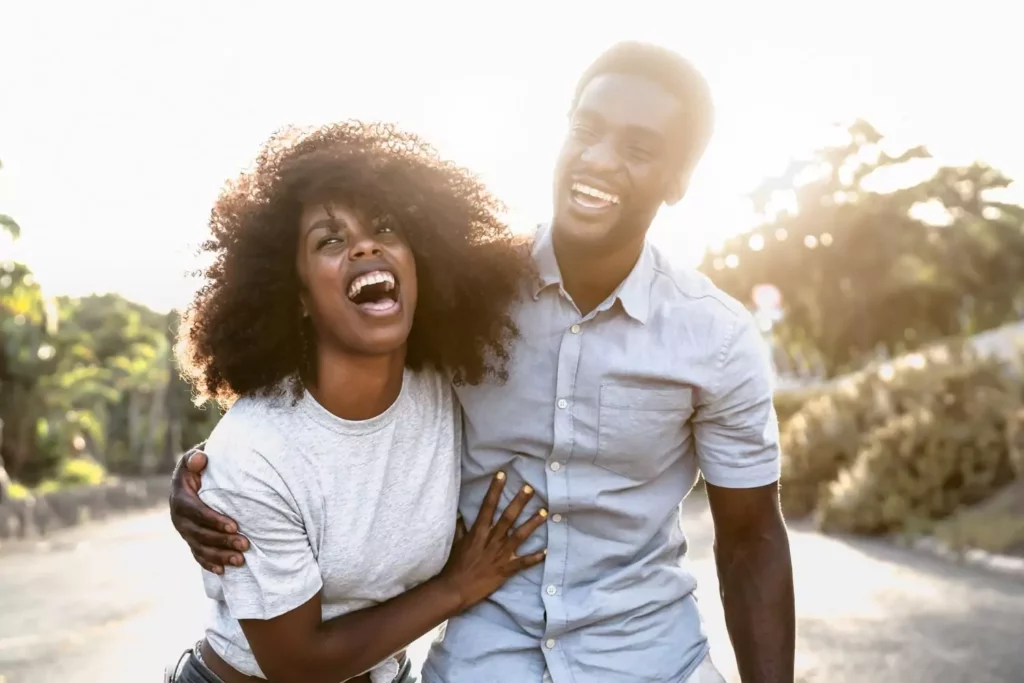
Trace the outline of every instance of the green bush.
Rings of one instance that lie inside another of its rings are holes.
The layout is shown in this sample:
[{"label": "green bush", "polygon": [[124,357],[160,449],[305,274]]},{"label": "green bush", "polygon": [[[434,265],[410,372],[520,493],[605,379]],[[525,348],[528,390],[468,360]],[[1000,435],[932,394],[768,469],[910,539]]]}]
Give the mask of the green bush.
[{"label": "green bush", "polygon": [[106,478],[106,472],[100,464],[86,458],[72,458],[63,461],[58,469],[57,482],[60,486],[95,485],[103,483]]},{"label": "green bush", "polygon": [[[845,379],[810,401],[782,426],[782,503],[787,516],[805,516],[835,497],[852,500],[853,493],[838,494],[855,484],[857,489],[870,488],[868,472],[884,468],[881,463],[897,456],[899,450],[883,428],[902,433],[919,446],[905,446],[914,452],[906,456],[914,467],[927,467],[928,460],[938,457],[919,443],[932,438],[928,429],[935,426],[934,416],[940,416],[942,426],[955,430],[967,450],[974,439],[979,443],[998,442],[1001,455],[996,459],[1006,467],[1013,459],[1008,437],[1017,421],[1012,418],[1021,398],[1018,383],[1010,381],[1003,365],[979,359],[963,346],[952,345],[905,357],[893,363],[872,367]],[[837,508],[848,505],[833,499],[829,519],[834,521]],[[983,426],[970,423],[975,412],[989,420]],[[939,503],[929,508],[928,516],[938,514],[945,507]],[[842,476],[844,485],[833,489]],[[888,503],[891,507],[904,504],[898,501]],[[955,480],[945,485],[956,488]]]},{"label": "green bush", "polygon": [[25,486],[16,482],[11,482],[6,490],[7,497],[12,500],[23,500],[31,497],[31,491]]},{"label": "green bush", "polygon": [[782,453],[782,483],[780,491],[784,511],[790,517],[801,517],[810,514],[817,506],[826,488],[838,475],[841,469],[852,462],[860,448],[863,434],[884,420],[891,411],[884,394],[880,393],[866,377],[856,377],[845,381],[809,401],[781,425],[780,442]]},{"label": "green bush", "polygon": [[780,425],[785,423],[811,400],[819,395],[820,391],[816,389],[788,389],[775,392],[773,402],[777,417]]}]

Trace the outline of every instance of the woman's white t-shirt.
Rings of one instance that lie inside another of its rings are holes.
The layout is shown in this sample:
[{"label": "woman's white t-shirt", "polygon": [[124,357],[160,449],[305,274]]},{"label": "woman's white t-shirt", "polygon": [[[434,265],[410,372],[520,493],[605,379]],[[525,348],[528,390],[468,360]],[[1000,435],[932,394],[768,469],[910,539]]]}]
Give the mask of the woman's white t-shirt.
[{"label": "woman's white t-shirt", "polygon": [[[435,576],[444,566],[450,550],[456,523],[461,445],[461,416],[450,382],[434,371],[406,372],[398,400],[383,414],[365,421],[344,421],[325,410],[307,393],[296,403],[292,395],[270,398],[243,397],[230,408],[214,430],[206,446],[209,463],[202,476],[201,500],[236,521],[251,545],[242,567],[226,567],[223,576],[203,571],[206,594],[216,602],[205,636],[217,654],[241,673],[264,678],[237,620],[270,619],[296,609],[322,590],[322,618],[326,620],[388,600]],[[373,682],[392,680],[398,669],[393,657],[371,671]]]}]

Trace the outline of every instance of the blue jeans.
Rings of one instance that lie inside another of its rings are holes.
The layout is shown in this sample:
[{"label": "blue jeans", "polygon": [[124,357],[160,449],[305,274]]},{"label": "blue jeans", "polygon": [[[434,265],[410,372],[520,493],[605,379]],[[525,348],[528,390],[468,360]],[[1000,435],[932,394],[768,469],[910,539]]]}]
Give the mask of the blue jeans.
[{"label": "blue jeans", "polygon": [[[186,653],[180,659],[170,683],[224,683],[221,679],[203,663],[197,653],[198,645]],[[407,658],[395,679],[393,683],[416,683],[416,677],[412,674],[411,663]]]}]

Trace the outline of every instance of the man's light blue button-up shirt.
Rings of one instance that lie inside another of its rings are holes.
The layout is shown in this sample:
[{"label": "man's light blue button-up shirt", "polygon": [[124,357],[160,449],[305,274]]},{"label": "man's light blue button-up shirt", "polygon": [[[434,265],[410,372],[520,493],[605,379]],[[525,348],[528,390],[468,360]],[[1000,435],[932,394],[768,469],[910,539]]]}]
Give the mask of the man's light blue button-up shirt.
[{"label": "man's light blue button-up shirt", "polygon": [[548,227],[541,227],[532,248],[540,276],[515,313],[520,330],[507,384],[458,388],[465,417],[465,444],[460,510],[471,525],[493,474],[502,469],[509,474],[502,508],[524,483],[538,491],[521,522],[542,505],[549,510],[549,522],[519,550],[523,554],[547,547],[545,563],[514,576],[489,599],[448,622],[443,639],[433,646],[424,668],[424,683],[539,683],[547,667],[554,683],[682,683],[706,656],[708,645],[693,593],[696,583],[685,562],[686,544],[678,509],[700,473],[713,485],[736,488],[763,486],[779,479],[779,450],[767,348],[749,313],[696,272],[673,267],[648,243],[632,272],[610,298],[583,317],[563,290]]}]

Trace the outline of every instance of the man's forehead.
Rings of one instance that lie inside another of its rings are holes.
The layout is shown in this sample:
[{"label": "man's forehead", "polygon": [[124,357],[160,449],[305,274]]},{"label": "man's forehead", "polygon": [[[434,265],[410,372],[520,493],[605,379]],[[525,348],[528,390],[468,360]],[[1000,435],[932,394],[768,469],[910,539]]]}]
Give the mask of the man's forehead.
[{"label": "man's forehead", "polygon": [[600,118],[609,125],[645,128],[656,132],[667,133],[681,113],[683,105],[675,95],[657,81],[641,75],[613,73],[597,75],[588,83],[580,94],[573,116],[587,116]]}]

